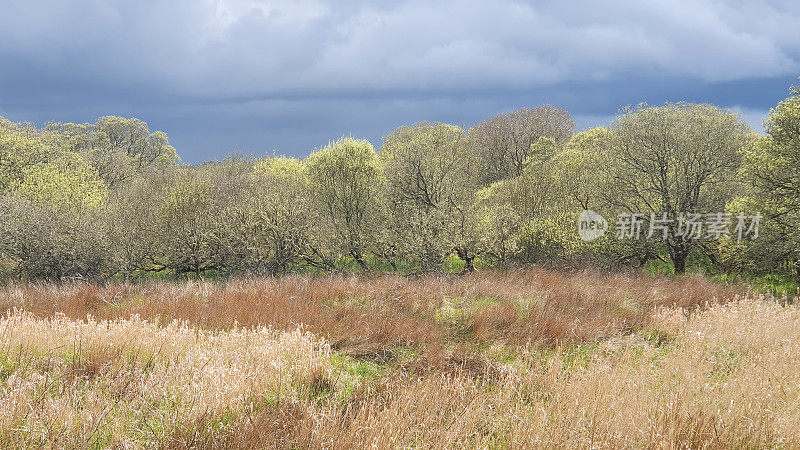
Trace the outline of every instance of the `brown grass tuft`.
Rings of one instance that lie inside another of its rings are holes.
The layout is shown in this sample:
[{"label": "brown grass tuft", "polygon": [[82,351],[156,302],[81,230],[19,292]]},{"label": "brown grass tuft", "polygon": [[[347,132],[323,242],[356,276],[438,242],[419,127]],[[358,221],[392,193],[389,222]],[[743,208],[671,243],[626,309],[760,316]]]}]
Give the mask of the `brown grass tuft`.
[{"label": "brown grass tuft", "polygon": [[714,284],[698,277],[664,278],[587,271],[568,273],[532,269],[510,272],[489,272],[460,277],[296,277],[189,283],[13,285],[0,289],[0,306],[11,309],[0,321],[0,446],[7,447],[327,448],[646,447],[695,448],[800,446],[800,371],[800,308],[745,296],[742,287]]},{"label": "brown grass tuft", "polygon": [[128,318],[132,315],[165,323],[178,319],[208,329],[228,329],[235,326],[267,326],[290,331],[301,325],[307,330],[328,339],[334,349],[359,357],[387,360],[397,346],[430,346],[457,339],[524,345],[531,343],[548,346],[591,341],[626,333],[644,325],[654,308],[670,306],[692,309],[709,303],[723,302],[745,292],[742,287],[711,283],[701,277],[661,278],[630,274],[607,274],[591,271],[568,273],[536,269],[506,272],[482,272],[463,277],[430,275],[414,278],[387,276],[366,279],[350,276],[263,278],[246,278],[225,283],[207,282],[125,284],[116,282],[103,287],[80,283],[57,285],[42,284],[12,285],[0,289],[0,310],[18,307],[42,317],[60,313],[79,320],[90,314],[100,319]]}]

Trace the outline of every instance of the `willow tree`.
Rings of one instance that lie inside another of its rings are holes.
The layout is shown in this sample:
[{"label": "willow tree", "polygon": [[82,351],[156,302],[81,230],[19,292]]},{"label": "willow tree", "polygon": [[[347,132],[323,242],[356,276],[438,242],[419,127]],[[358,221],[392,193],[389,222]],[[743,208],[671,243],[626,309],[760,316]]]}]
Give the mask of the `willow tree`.
[{"label": "willow tree", "polygon": [[55,149],[44,140],[38,130],[31,125],[14,123],[0,116],[0,194],[7,193],[13,182],[21,181],[24,169],[34,164],[43,162],[59,153],[61,149]]},{"label": "willow tree", "polygon": [[383,180],[379,159],[373,146],[366,140],[344,137],[313,152],[304,162],[308,172],[308,178],[314,204],[318,214],[318,219],[315,238],[313,244],[315,253],[327,264],[343,257],[348,257],[357,262],[366,271],[368,267],[365,257],[374,249],[382,226],[383,214],[381,196]]},{"label": "willow tree", "polygon": [[145,175],[146,171],[167,169],[179,163],[179,159],[175,150],[170,144],[166,133],[159,131],[151,131],[146,123],[140,119],[106,116],[97,120],[94,124],[50,123],[44,128],[45,134],[61,141],[61,145],[73,152],[80,154],[96,168],[105,182],[112,188],[116,188],[120,183]]},{"label": "willow tree", "polygon": [[565,193],[563,185],[557,177],[553,160],[541,165],[529,166],[521,176],[494,183],[490,186],[479,191],[480,223],[483,246],[486,252],[500,261],[516,260],[528,263],[554,263],[568,256],[577,238],[574,227],[572,203]]},{"label": "willow tree", "polygon": [[605,182],[597,193],[606,205],[619,212],[644,214],[645,228],[651,212],[661,219],[665,213],[671,222],[659,224],[667,227],[667,236],[663,242],[676,273],[685,273],[687,258],[694,247],[702,244],[702,239],[693,239],[681,230],[677,218],[680,213],[712,213],[725,211],[726,202],[735,196],[739,187],[738,171],[742,153],[753,145],[755,134],[735,113],[711,105],[679,103],[656,107],[640,106],[624,110],[611,127],[607,148],[597,150],[609,152],[605,160],[609,162],[596,168],[598,176],[605,176]]},{"label": "willow tree", "polygon": [[58,279],[80,276],[98,276],[105,270],[107,257],[104,235],[103,218],[107,189],[94,168],[77,155],[65,154],[49,160],[27,165],[21,169],[18,177],[9,184],[6,194],[0,198],[0,255],[15,265],[14,271],[21,277]]},{"label": "willow tree", "polygon": [[800,85],[791,88],[791,95],[773,108],[765,124],[766,134],[745,155],[742,174],[748,184],[749,192],[731,205],[731,213],[735,215],[756,211],[762,212],[764,217],[757,241],[745,240],[738,245],[740,251],[736,252],[737,265],[750,270],[774,270],[785,264],[796,273],[800,264]]},{"label": "willow tree", "polygon": [[526,166],[537,159],[530,157],[541,148],[533,145],[542,138],[550,138],[560,145],[568,141],[576,125],[568,112],[561,108],[549,105],[532,108],[524,108],[501,114],[488,119],[476,125],[469,130],[470,145],[477,156],[483,180],[486,184],[522,175]]},{"label": "willow tree", "polygon": [[247,258],[247,266],[256,270],[266,270],[270,273],[285,273],[294,265],[313,258],[309,244],[314,223],[307,172],[299,159],[288,157],[267,157],[256,162],[254,166],[252,182],[237,213],[241,227],[237,236],[242,242]]},{"label": "willow tree", "polygon": [[475,256],[474,239],[469,239],[474,227],[469,224],[477,183],[472,173],[473,161],[466,149],[465,133],[460,127],[442,123],[421,122],[410,126],[399,127],[385,137],[380,156],[387,182],[387,200],[392,216],[388,229],[401,255],[419,262],[423,271],[437,267],[448,253],[456,252],[465,262],[467,268],[471,268]]},{"label": "willow tree", "polygon": [[217,213],[214,203],[218,198],[215,194],[215,186],[205,173],[198,170],[193,170],[182,173],[161,200],[157,233],[160,244],[157,256],[153,261],[160,267],[173,270],[176,274],[194,273],[199,277],[204,271],[222,268],[223,252],[216,225]]}]

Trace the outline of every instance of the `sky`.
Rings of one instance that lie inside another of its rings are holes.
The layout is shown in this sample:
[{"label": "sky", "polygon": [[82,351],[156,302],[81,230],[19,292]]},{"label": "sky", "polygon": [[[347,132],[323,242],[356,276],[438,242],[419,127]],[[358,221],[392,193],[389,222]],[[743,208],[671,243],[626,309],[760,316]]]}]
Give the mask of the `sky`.
[{"label": "sky", "polygon": [[233,152],[248,155],[281,154],[301,156],[345,134],[368,139],[377,147],[393,128],[421,121],[439,121],[470,126],[498,113],[547,103],[568,109],[581,129],[610,123],[621,107],[645,102],[654,105],[677,101],[708,102],[733,110],[759,132],[770,108],[787,95],[800,74],[800,1],[706,1],[702,0],[636,1],[395,1],[143,0],[0,0],[0,117],[42,125],[50,121],[87,123],[107,114],[141,118],[154,130],[165,131],[185,163],[219,159]]}]

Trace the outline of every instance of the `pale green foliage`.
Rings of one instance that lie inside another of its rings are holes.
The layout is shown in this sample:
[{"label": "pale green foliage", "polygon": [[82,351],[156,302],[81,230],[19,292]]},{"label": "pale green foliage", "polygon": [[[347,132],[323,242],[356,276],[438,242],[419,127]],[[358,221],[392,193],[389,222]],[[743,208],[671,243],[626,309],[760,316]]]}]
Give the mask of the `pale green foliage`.
[{"label": "pale green foliage", "polygon": [[531,150],[525,165],[525,170],[532,170],[545,164],[560,151],[562,145],[557,142],[554,138],[548,137],[540,137],[537,141],[531,144]]},{"label": "pale green foliage", "polygon": [[615,216],[620,210],[608,202],[608,195],[613,192],[609,177],[603,169],[618,164],[611,151],[612,139],[612,130],[605,127],[595,127],[576,134],[564,145],[563,150],[553,157],[552,168],[553,172],[551,181],[559,192],[559,203],[563,204],[561,225],[572,231],[576,229],[579,213],[583,210],[592,210],[601,214],[609,221],[609,229],[604,238],[587,243],[580,240],[576,232],[562,233],[562,243],[564,254],[570,258],[589,263],[605,266],[628,261],[634,257],[651,257],[646,249],[647,245],[637,240],[617,240],[613,232]]},{"label": "pale green foliage", "polygon": [[0,117],[0,271],[21,278],[60,278],[78,276],[98,276],[104,271],[105,233],[102,217],[108,190],[94,168],[79,155],[68,150],[61,135],[50,133],[44,133],[29,125],[16,125]]},{"label": "pale green foliage", "polygon": [[183,173],[163,198],[159,216],[160,233],[160,256],[156,261],[162,265],[179,272],[194,272],[199,274],[205,270],[221,267],[225,255],[219,223],[221,217],[216,203],[221,197],[215,191],[217,187],[207,173],[200,168],[194,173]]},{"label": "pale green foliage", "polygon": [[137,269],[158,267],[167,249],[175,247],[164,239],[175,236],[160,214],[161,210],[154,198],[156,185],[165,186],[176,177],[163,176],[177,169],[177,155],[163,132],[150,132],[146,124],[138,119],[106,117],[93,124],[50,123],[41,131],[28,124],[15,124],[0,118],[0,192],[6,205],[0,226],[4,241],[0,253],[0,267],[15,272],[17,276],[53,278],[110,275],[120,272],[127,275]]},{"label": "pale green foliage", "polygon": [[304,168],[300,160],[296,158],[283,156],[277,157],[268,157],[258,160],[254,165],[253,172],[257,175],[268,177],[277,177],[290,179],[293,178],[300,178],[304,176]]},{"label": "pale green foliage", "polygon": [[344,137],[312,153],[305,161],[314,202],[319,215],[319,221],[313,245],[316,252],[329,263],[343,257],[351,257],[363,267],[366,267],[365,256],[375,245],[383,218],[382,203],[380,198],[383,187],[383,175],[378,157],[372,145],[366,140]]},{"label": "pale green foliage", "polygon": [[387,182],[387,201],[392,214],[388,227],[388,239],[393,243],[390,247],[397,255],[419,262],[423,269],[438,267],[444,257],[464,242],[461,223],[467,220],[477,187],[472,171],[470,155],[466,151],[465,133],[461,128],[449,124],[424,122],[398,128],[385,137],[380,156]]},{"label": "pale green foliage", "polygon": [[[92,124],[50,123],[44,129],[0,119],[0,271],[21,278],[91,276],[137,276],[148,272],[191,273],[198,277],[209,271],[281,274],[297,270],[367,270],[388,265],[399,271],[437,270],[460,257],[466,270],[473,270],[475,258],[487,263],[574,263],[642,265],[652,258],[669,259],[681,273],[690,253],[749,270],[798,263],[800,243],[800,95],[797,91],[772,111],[765,138],[758,139],[735,114],[710,105],[678,104],[624,109],[611,126],[572,133],[575,124],[565,110],[550,106],[518,110],[492,117],[467,131],[455,125],[425,122],[398,128],[385,137],[379,156],[369,141],[345,137],[321,147],[304,160],[276,155],[256,160],[235,157],[196,166],[182,166],[165,133],[151,130],[142,120],[108,116]],[[645,212],[643,231],[647,233],[647,213],[716,212],[726,207],[730,213],[761,211],[765,215],[759,242],[686,242],[671,229],[666,244],[659,239],[615,239],[613,229],[618,213]],[[610,222],[612,232],[590,244],[579,240],[576,221],[582,209],[595,210]]]},{"label": "pale green foliage", "polygon": [[22,173],[25,168],[38,162],[44,161],[52,149],[48,147],[46,143],[36,129],[31,126],[19,125],[0,117],[0,193],[6,193],[13,182],[19,182],[23,175]]},{"label": "pale green foliage", "polygon": [[520,252],[521,246],[519,240],[519,235],[526,220],[525,213],[518,208],[520,196],[511,192],[514,186],[523,185],[515,180],[508,180],[502,182],[498,182],[487,188],[481,189],[476,195],[476,202],[479,212],[479,225],[483,239],[483,249],[491,255],[500,260],[509,260]]},{"label": "pale green foliage", "polygon": [[64,147],[80,154],[98,170],[103,180],[111,187],[134,178],[144,176],[145,172],[156,170],[165,170],[181,162],[175,150],[169,143],[167,135],[160,131],[151,132],[145,122],[135,118],[131,119],[113,116],[101,117],[95,124],[49,123],[44,131],[49,135],[55,135],[60,138]]},{"label": "pale green foliage", "polygon": [[469,130],[470,145],[477,158],[483,182],[488,183],[516,177],[522,174],[526,166],[537,158],[535,153],[547,145],[534,145],[542,138],[550,138],[554,144],[562,144],[568,140],[572,134],[575,124],[568,112],[560,108],[548,105],[533,108],[525,108],[498,115],[484,121]]},{"label": "pale green foliage", "polygon": [[788,263],[786,267],[796,272],[800,258],[800,194],[800,88],[794,87],[791,96],[772,109],[769,119],[765,122],[766,136],[760,138],[754,147],[746,150],[741,174],[750,186],[747,194],[729,205],[730,212],[734,214],[741,212],[752,214],[758,210],[764,217],[759,230],[760,238],[755,242],[727,243],[725,257],[738,267],[753,270],[771,270]]},{"label": "pale green foliage", "polygon": [[138,119],[129,119],[113,116],[107,116],[99,119],[94,126],[94,131],[101,135],[101,139],[107,146],[107,150],[111,152],[122,152],[136,161],[138,168],[161,161],[172,163],[178,160],[175,150],[169,143],[166,133],[158,131],[151,133],[146,123]]},{"label": "pale green foliage", "polygon": [[249,260],[249,266],[256,271],[267,269],[271,273],[286,273],[293,264],[298,264],[306,257],[311,257],[309,245],[314,215],[311,209],[312,205],[309,189],[309,184],[305,168],[298,159],[287,157],[268,157],[255,162],[253,183],[244,201],[239,215],[243,240]]},{"label": "pale green foliage", "polygon": [[481,232],[486,252],[501,260],[516,259],[528,262],[546,262],[568,258],[576,252],[580,244],[575,228],[577,217],[575,203],[564,187],[566,181],[559,178],[559,160],[553,157],[562,152],[551,139],[541,139],[537,144],[549,150],[533,153],[540,156],[539,162],[528,165],[521,176],[495,183],[479,193],[479,205],[481,209]]},{"label": "pale green foliage", "polygon": [[141,272],[168,270],[175,274],[188,273],[199,274],[206,270],[222,268],[230,254],[227,250],[224,207],[232,198],[224,193],[225,187],[219,182],[229,174],[242,171],[231,171],[227,174],[214,176],[226,166],[211,165],[195,168],[178,170],[158,178],[144,179],[134,179],[120,186],[112,192],[109,208],[114,219],[109,225],[109,233],[112,237],[112,255],[122,275],[128,276]]},{"label": "pale green foliage", "polygon": [[709,105],[679,103],[656,107],[641,106],[626,110],[617,119],[613,127],[610,151],[615,164],[606,167],[604,171],[612,176],[610,187],[612,191],[606,197],[609,203],[624,206],[638,206],[643,211],[666,211],[672,213],[699,209],[711,211],[720,209],[736,188],[736,171],[740,166],[741,154],[753,144],[755,135],[745,123],[734,113]]},{"label": "pale green foliage", "polygon": [[597,127],[575,134],[565,145],[563,150],[557,155],[553,165],[554,176],[559,182],[559,186],[565,196],[583,209],[600,208],[601,192],[609,187],[604,182],[603,177],[598,176],[598,168],[612,164],[609,151],[605,151],[610,147],[611,131],[604,127]]},{"label": "pale green foliage", "polygon": [[[755,136],[747,125],[735,114],[710,105],[678,103],[657,107],[640,106],[626,109],[614,122],[606,146],[594,150],[609,153],[601,159],[609,163],[599,165],[596,169],[601,181],[597,189],[597,196],[605,210],[613,214],[635,212],[660,214],[666,212],[672,219],[682,212],[712,212],[723,211],[726,203],[740,188],[736,172],[741,164],[741,154],[754,143]],[[678,235],[674,221],[670,226],[666,246],[677,273],[684,272],[686,259],[696,242],[687,240]],[[639,260],[647,260],[656,254],[653,245],[661,245],[660,241],[637,250]],[[635,246],[640,243],[630,242]]]},{"label": "pale green foliage", "polygon": [[79,156],[70,153],[53,161],[36,163],[23,168],[21,172],[20,180],[11,184],[11,191],[35,203],[46,204],[54,209],[64,207],[72,209],[99,208],[107,198],[107,188],[99,176],[96,169],[87,163]]}]

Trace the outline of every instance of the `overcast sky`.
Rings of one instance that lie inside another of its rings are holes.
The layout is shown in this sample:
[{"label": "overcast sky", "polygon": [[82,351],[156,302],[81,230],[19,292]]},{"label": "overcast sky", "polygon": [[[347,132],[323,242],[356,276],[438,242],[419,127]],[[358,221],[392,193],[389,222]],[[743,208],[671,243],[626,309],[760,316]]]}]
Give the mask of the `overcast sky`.
[{"label": "overcast sky", "polygon": [[102,115],[135,116],[148,122],[152,130],[165,130],[184,161],[192,163],[218,158],[235,151],[247,154],[281,153],[300,156],[344,134],[367,138],[379,147],[381,138],[397,126],[423,120],[472,125],[499,112],[547,103],[567,108],[581,128],[608,123],[621,106],[643,102],[659,104],[669,101],[711,102],[735,110],[757,130],[770,107],[784,97],[800,73],[800,2],[786,1],[512,1],[395,1],[126,0],[0,0],[0,115],[14,121],[30,121],[42,126],[47,121],[93,122]]}]

